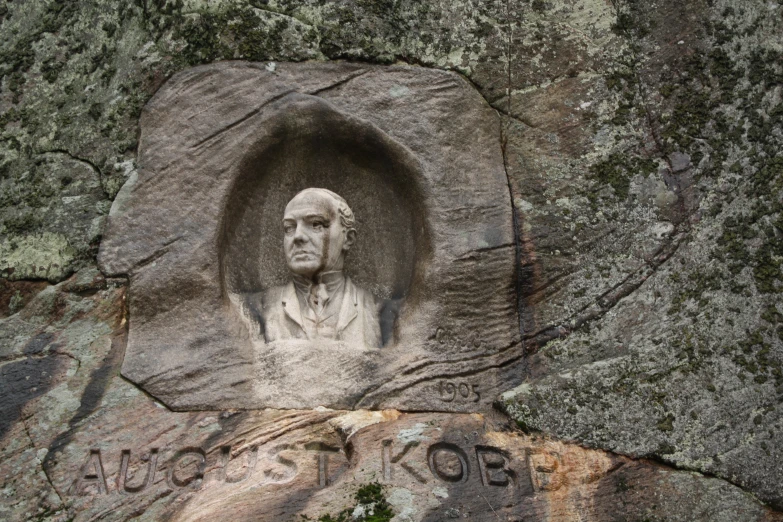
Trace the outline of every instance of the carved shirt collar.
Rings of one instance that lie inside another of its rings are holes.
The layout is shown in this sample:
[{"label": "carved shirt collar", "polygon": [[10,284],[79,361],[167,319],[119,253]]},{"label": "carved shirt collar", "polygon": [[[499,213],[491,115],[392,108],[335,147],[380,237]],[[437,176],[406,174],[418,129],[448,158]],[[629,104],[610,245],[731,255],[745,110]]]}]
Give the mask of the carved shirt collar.
[{"label": "carved shirt collar", "polygon": [[314,284],[324,284],[327,294],[331,297],[344,286],[345,277],[342,271],[332,271],[319,274],[316,279],[316,281],[296,274],[292,274],[292,279],[298,292],[305,296],[309,295]]}]

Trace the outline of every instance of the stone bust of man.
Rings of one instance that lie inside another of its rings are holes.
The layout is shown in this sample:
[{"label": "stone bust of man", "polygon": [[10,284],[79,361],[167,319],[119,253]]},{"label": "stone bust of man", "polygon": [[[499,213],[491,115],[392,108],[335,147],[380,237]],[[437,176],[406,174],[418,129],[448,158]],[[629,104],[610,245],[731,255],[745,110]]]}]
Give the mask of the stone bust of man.
[{"label": "stone bust of man", "polygon": [[262,294],[260,306],[254,310],[266,342],[283,340],[338,341],[357,347],[380,347],[382,343],[380,317],[383,303],[372,294],[355,285],[343,272],[346,255],[356,241],[355,218],[345,199],[334,192],[320,188],[308,188],[298,193],[286,206],[283,218],[284,251],[291,278],[287,285],[269,288]]}]

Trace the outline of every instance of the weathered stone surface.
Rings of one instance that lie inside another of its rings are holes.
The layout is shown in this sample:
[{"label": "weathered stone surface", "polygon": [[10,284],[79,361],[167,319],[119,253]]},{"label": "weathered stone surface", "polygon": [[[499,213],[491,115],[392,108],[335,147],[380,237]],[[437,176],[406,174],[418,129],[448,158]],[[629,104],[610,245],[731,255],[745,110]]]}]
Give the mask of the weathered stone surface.
[{"label": "weathered stone surface", "polygon": [[[780,387],[783,382],[783,343],[779,334],[781,177],[780,62],[779,44],[780,18],[775,3],[618,3],[612,26],[617,63],[607,64],[601,76],[580,75],[519,94],[505,123],[507,164],[516,203],[523,219],[525,334],[529,358],[530,379],[508,408],[525,427],[629,455],[655,457],[679,466],[715,474],[747,488],[779,508],[782,504]],[[535,118],[552,106],[551,118]]]},{"label": "weathered stone surface", "polygon": [[0,458],[0,518],[7,520],[28,520],[37,517],[42,518],[63,508],[63,499],[49,481],[46,468],[49,451],[67,443],[71,431],[99,407],[104,393],[111,380],[116,378],[124,345],[124,281],[108,281],[95,269],[81,271],[66,282],[47,287],[27,303],[21,311],[0,321],[0,437],[3,441]]},{"label": "weathered stone surface", "polygon": [[[13,333],[17,345],[6,356],[28,352],[24,357],[65,366],[45,383],[35,382],[37,395],[18,405],[23,416],[4,429],[0,467],[3,520],[202,520],[222,518],[237,520],[316,520],[348,510],[350,514],[382,509],[397,521],[446,520],[453,518],[476,520],[610,520],[644,518],[675,520],[781,520],[748,494],[722,480],[679,471],[644,460],[634,460],[521,432],[502,415],[404,414],[393,410],[341,412],[335,410],[177,413],[168,410],[118,375],[123,347],[124,288],[86,271],[41,293],[20,312],[4,320],[2,332]],[[15,371],[19,378],[2,380],[4,399],[15,382],[28,380]],[[53,306],[59,318],[51,324],[41,320],[52,317]],[[2,365],[2,369],[19,362],[20,354]]]},{"label": "weathered stone surface", "polygon": [[[348,64],[278,64],[273,72],[261,64],[235,62],[181,72],[162,88],[143,114],[138,177],[125,187],[113,209],[99,259],[105,273],[130,275],[130,330],[123,374],[175,409],[218,407],[391,407],[419,410],[471,411],[489,403],[522,375],[507,367],[520,360],[511,205],[502,161],[497,117],[470,85],[456,75],[411,67],[379,67]],[[262,293],[287,282],[289,276],[283,256],[282,211],[294,194],[308,187],[326,187],[345,197],[355,216],[358,238],[348,254],[346,270],[357,284],[400,309],[389,321],[389,338],[382,347],[275,339],[263,334],[270,318],[248,316],[245,303],[259,314]]]},{"label": "weathered stone surface", "polygon": [[[94,256],[110,204],[101,187],[100,175],[93,166],[83,161],[77,161],[66,154],[57,151],[41,155],[39,160],[32,166],[30,175],[40,179],[41,186],[38,193],[30,194],[6,192],[2,211],[4,224],[4,238],[0,244],[0,275],[12,281],[28,279],[42,279],[54,282],[62,280],[83,264],[86,259]],[[46,231],[26,234],[25,230],[46,222]]]},{"label": "weathered stone surface", "polygon": [[[585,0],[453,2],[384,1],[154,1],[130,2],[27,0],[0,5],[0,122],[0,239],[4,269],[14,268],[17,278],[41,278],[57,282],[92,262],[98,240],[89,224],[102,216],[126,179],[134,178],[139,111],[164,80],[185,67],[235,58],[263,62],[345,59],[379,63],[403,62],[460,71],[501,114],[504,153],[519,224],[524,333],[528,335],[529,381],[508,407],[523,427],[597,447],[653,458],[714,475],[707,494],[678,480],[627,490],[620,484],[607,488],[614,519],[752,519],[742,509],[711,510],[734,484],[779,507],[781,492],[778,383],[780,356],[780,216],[781,86],[780,2],[761,0],[669,1]],[[21,279],[0,286],[3,347],[17,346],[6,363],[19,363],[10,374],[36,383],[28,388],[13,379],[0,380],[4,406],[31,399],[23,417],[11,406],[11,421],[2,438],[2,519],[67,519],[68,494],[60,501],[42,468],[53,435],[61,441],[88,425],[93,409],[121,407],[141,393],[117,378],[119,359],[113,356],[111,370],[98,371],[103,345],[76,361],[46,350],[28,358],[23,349],[41,329],[58,336],[68,327],[59,314],[75,305],[88,318],[90,306],[117,309],[117,300],[94,289],[54,290],[42,279]],[[75,205],[64,178],[89,180],[91,165],[105,195],[100,210]],[[103,519],[162,518],[166,497],[135,515],[104,508]],[[119,383],[117,394],[80,396],[89,382],[93,391],[107,384],[106,371]],[[649,489],[656,491],[655,510],[628,502]],[[44,435],[31,442],[20,419],[30,427],[45,426]],[[671,483],[698,506],[689,511]],[[48,405],[33,408],[45,396]]]},{"label": "weathered stone surface", "polygon": [[380,506],[356,501],[356,492],[378,483],[379,497],[395,520],[534,520],[612,520],[656,516],[671,520],[781,520],[746,493],[719,480],[667,469],[650,462],[635,461],[515,432],[501,420],[476,415],[428,414],[401,414],[395,411],[358,412],[170,413],[141,398],[98,414],[91,427],[74,434],[68,447],[47,470],[56,489],[66,500],[76,520],[124,519],[133,516],[143,519],[198,520],[229,518],[236,520],[321,520],[345,511],[353,516]]}]

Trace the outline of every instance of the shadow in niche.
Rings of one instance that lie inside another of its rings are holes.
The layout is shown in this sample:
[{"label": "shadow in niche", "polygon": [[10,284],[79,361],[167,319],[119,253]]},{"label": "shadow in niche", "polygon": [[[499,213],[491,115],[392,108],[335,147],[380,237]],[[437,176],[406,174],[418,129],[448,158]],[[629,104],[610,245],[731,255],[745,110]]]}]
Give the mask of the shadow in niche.
[{"label": "shadow in niche", "polygon": [[[394,343],[398,317],[404,316],[426,290],[422,286],[424,266],[431,252],[425,201],[427,196],[421,183],[418,163],[408,151],[372,124],[342,114],[322,99],[294,94],[286,100],[290,107],[265,123],[257,141],[240,162],[240,173],[227,200],[219,245],[221,274],[224,298],[235,303],[270,288],[287,284],[290,278],[283,251],[282,217],[286,204],[301,190],[312,187],[327,188],[345,198],[356,217],[357,242],[347,254],[345,272],[355,284],[383,301],[380,319],[383,346]],[[262,329],[260,316],[255,319]]]}]

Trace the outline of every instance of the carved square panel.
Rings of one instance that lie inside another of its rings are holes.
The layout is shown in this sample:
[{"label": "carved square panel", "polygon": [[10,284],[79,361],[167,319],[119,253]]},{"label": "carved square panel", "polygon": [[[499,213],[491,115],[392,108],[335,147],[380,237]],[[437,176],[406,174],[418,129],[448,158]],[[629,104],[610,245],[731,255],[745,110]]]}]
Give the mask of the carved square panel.
[{"label": "carved square panel", "polygon": [[174,409],[315,407],[463,411],[480,410],[522,379],[512,207],[502,157],[498,117],[469,83],[454,73],[411,67],[389,67],[358,64],[262,64],[230,62],[189,69],[171,78],[147,105],[142,116],[138,175],[128,182],[116,200],[98,259],[105,273],[130,277],[129,334],[122,374]]}]

